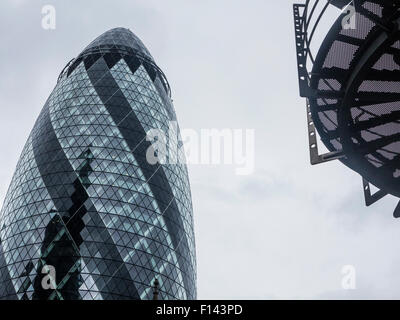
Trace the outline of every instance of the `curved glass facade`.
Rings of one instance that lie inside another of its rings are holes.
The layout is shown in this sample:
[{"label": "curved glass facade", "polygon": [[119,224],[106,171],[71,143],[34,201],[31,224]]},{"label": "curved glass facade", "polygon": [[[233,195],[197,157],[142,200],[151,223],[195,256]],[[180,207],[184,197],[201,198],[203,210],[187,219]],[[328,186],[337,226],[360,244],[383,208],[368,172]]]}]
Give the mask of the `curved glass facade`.
[{"label": "curved glass facade", "polygon": [[[191,196],[186,166],[182,164],[150,164],[146,159],[146,152],[152,145],[145,137],[150,129],[160,129],[166,133],[170,144],[179,141],[179,127],[170,125],[176,118],[170,95],[168,82],[141,41],[129,29],[117,28],[109,31],[97,38],[75,59],[69,63],[61,73],[56,86],[47,101],[27,141],[16,169],[0,215],[0,299],[152,299],[153,294],[151,286],[156,278],[160,284],[160,299],[196,299],[196,265]],[[170,145],[168,157],[183,158],[183,151],[177,142],[175,146]],[[55,273],[55,281],[49,281],[52,269]]]}]

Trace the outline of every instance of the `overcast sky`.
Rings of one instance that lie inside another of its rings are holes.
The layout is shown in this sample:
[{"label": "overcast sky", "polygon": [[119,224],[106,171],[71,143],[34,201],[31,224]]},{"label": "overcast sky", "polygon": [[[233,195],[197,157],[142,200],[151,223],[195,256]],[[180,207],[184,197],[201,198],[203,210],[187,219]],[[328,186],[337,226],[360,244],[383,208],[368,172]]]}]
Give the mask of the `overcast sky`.
[{"label": "overcast sky", "polygon": [[[207,166],[193,165],[189,167],[194,209],[198,267],[198,295],[199,299],[340,298],[400,298],[400,275],[397,271],[400,263],[400,221],[391,217],[397,200],[389,197],[368,208],[364,206],[361,177],[337,161],[312,167],[309,163],[305,108],[305,101],[298,96],[298,90],[292,18],[292,1],[242,0],[112,0],[61,1],[19,0],[2,0],[0,6],[0,108],[0,200],[3,200],[22,149],[38,115],[54,86],[62,68],[96,37],[112,27],[127,27],[142,39],[169,80],[179,123],[182,128],[247,128],[256,130],[256,167],[253,175],[237,176],[233,166]],[[57,17],[55,30],[44,30],[41,26],[41,9],[44,4],[55,5]],[[356,290],[344,290],[341,285],[342,277],[341,269],[345,264],[356,267]]]}]

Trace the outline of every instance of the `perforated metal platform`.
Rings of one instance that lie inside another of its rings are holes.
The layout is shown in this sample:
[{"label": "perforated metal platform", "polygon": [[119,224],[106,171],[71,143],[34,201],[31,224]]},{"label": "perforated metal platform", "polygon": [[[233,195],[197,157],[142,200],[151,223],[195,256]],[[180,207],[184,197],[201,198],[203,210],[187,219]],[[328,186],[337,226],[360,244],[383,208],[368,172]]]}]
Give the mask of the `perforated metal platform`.
[{"label": "perforated metal platform", "polygon": [[[311,163],[315,164],[334,159],[338,159],[364,177],[364,188],[367,206],[388,193],[400,197],[400,33],[399,29],[400,21],[399,1],[359,1],[351,2],[342,12],[338,11],[338,18],[326,35],[316,55],[311,52],[310,44],[322,18],[329,6],[345,7],[347,1],[308,1],[301,5],[294,5],[294,11],[299,77],[300,95],[307,98],[308,125],[309,127]],[[318,154],[317,142],[314,126],[330,153],[323,155]],[[369,198],[369,182],[381,189],[375,197]]]}]

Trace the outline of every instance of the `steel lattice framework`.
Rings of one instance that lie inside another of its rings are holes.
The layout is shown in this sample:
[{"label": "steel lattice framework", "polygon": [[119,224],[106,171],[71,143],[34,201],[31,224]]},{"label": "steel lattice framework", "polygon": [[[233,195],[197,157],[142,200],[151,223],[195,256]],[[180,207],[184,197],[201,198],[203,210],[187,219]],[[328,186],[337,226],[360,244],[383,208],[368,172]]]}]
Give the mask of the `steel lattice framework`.
[{"label": "steel lattice framework", "polygon": [[[400,198],[400,23],[399,1],[372,0],[344,1],[307,1],[303,4],[294,4],[294,14],[300,96],[307,98],[307,115],[311,164],[315,164],[338,159],[346,165],[362,175],[366,205],[370,205],[389,193]],[[333,6],[342,9],[332,27],[328,30],[316,53],[312,52],[311,45],[326,13]],[[316,132],[330,152],[319,155]],[[375,194],[371,194],[370,183],[379,189]],[[394,213],[396,217],[400,216],[399,204]]]}]

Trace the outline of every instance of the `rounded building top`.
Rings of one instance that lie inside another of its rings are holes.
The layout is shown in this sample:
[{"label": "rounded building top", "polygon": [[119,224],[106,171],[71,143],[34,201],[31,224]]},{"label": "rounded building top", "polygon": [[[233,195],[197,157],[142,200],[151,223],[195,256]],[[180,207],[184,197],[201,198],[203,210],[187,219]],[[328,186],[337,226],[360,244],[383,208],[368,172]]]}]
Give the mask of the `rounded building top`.
[{"label": "rounded building top", "polygon": [[151,60],[154,61],[154,60],[150,53],[143,43],[133,32],[126,28],[118,27],[109,30],[99,36],[88,45],[83,51],[80,55],[85,55],[94,51],[99,51],[111,49],[132,49],[138,53]]},{"label": "rounded building top", "polygon": [[158,73],[161,81],[169,97],[171,97],[171,90],[168,82],[162,70],[158,67],[149,51],[142,42],[133,32],[126,28],[119,27],[108,30],[92,41],[77,57],[69,61],[59,75],[58,80],[59,81],[65,77],[68,77],[82,61],[92,60],[92,62],[105,55],[112,55],[115,62],[121,58],[121,56],[133,56],[137,58],[149,68],[153,68],[155,73]]}]

